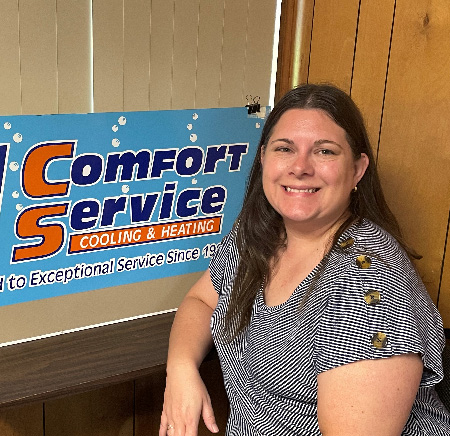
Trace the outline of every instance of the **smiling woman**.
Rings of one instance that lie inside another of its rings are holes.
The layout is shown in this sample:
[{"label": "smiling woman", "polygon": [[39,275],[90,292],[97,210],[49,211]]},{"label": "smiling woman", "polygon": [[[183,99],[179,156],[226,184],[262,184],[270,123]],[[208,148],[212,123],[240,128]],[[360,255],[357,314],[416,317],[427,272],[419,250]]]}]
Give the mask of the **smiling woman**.
[{"label": "smiling woman", "polygon": [[283,218],[286,230],[292,226],[300,231],[313,232],[334,223],[343,216],[349,205],[351,192],[364,174],[369,162],[367,154],[361,153],[356,159],[347,141],[345,131],[340,127],[323,111],[314,109],[292,109],[284,113],[274,128],[267,145],[264,145],[261,151],[261,162],[263,170],[263,188],[267,199],[272,206]]},{"label": "smiling woman", "polygon": [[416,255],[403,241],[398,224],[385,201],[362,117],[349,96],[333,86],[309,84],[293,89],[279,101],[267,119],[253,165],[242,210],[232,230],[217,248],[208,271],[188,293],[176,315],[171,334],[167,366],[167,385],[159,435],[196,435],[200,415],[211,432],[218,432],[208,394],[198,372],[198,366],[214,341],[220,360],[231,407],[226,432],[227,436],[280,435],[391,435],[418,436],[424,433],[443,436],[450,433],[450,415],[436,395],[434,387],[443,377],[441,355],[444,345],[442,321],[411,261]]}]

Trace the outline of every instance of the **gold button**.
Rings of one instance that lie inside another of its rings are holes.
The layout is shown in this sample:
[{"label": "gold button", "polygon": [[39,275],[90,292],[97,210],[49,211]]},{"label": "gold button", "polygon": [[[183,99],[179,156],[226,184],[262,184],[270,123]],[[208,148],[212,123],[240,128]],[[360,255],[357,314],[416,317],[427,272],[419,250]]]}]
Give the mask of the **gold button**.
[{"label": "gold button", "polygon": [[340,248],[344,249],[349,247],[353,245],[354,244],[354,240],[353,238],[349,238],[339,243],[340,247]]},{"label": "gold button", "polygon": [[368,305],[376,305],[380,302],[381,298],[380,292],[375,290],[369,290],[365,292],[365,294],[364,299]]},{"label": "gold button", "polygon": [[357,257],[356,262],[359,268],[366,269],[370,267],[371,265],[371,258],[365,255],[361,255]]},{"label": "gold button", "polygon": [[387,343],[387,335],[381,332],[376,332],[378,333],[373,334],[371,341],[374,347],[381,349],[385,347]]}]

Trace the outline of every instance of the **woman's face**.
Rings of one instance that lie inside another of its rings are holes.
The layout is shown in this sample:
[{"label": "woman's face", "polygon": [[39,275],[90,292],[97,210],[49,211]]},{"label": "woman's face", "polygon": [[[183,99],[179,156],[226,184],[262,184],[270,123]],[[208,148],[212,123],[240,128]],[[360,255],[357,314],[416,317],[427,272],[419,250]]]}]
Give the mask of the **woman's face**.
[{"label": "woman's face", "polygon": [[292,109],[285,112],[273,129],[267,144],[262,150],[261,156],[263,189],[268,200],[274,209],[283,217],[286,227],[293,225],[300,229],[309,231],[333,225],[344,213],[348,208],[352,191],[364,174],[369,162],[367,155],[363,154],[359,159],[355,160],[350,146],[347,141],[345,131],[339,126],[323,111],[314,109]]}]

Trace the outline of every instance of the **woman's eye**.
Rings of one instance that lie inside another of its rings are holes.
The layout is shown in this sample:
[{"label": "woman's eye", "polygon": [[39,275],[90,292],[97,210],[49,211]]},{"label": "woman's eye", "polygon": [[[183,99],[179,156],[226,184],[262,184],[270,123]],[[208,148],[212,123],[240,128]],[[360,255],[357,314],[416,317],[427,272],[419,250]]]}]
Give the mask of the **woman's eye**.
[{"label": "woman's eye", "polygon": [[329,149],[320,149],[319,152],[320,155],[335,155],[334,151]]},{"label": "woman's eye", "polygon": [[289,152],[292,150],[288,147],[278,147],[277,146],[276,151],[285,152]]}]

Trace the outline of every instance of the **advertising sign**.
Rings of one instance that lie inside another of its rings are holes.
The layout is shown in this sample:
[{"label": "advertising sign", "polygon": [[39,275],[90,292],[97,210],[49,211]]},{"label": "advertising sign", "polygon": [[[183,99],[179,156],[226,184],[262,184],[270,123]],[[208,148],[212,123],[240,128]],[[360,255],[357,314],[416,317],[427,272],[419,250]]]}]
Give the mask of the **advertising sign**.
[{"label": "advertising sign", "polygon": [[249,115],[246,108],[88,114],[0,117],[0,306],[205,270],[217,244],[230,229],[241,206],[247,177],[255,154],[264,119],[261,113]]}]

